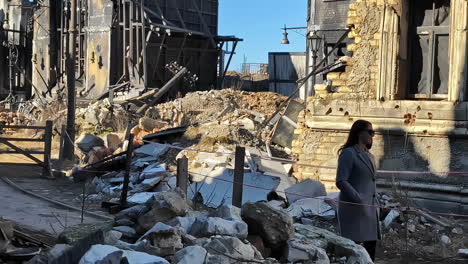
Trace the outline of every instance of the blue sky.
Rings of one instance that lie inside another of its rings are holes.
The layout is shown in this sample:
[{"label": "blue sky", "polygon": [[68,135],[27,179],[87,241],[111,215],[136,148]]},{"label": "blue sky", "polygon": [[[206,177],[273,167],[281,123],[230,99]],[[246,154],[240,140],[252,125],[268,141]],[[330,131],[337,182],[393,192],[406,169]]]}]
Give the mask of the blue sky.
[{"label": "blue sky", "polygon": [[306,26],[307,0],[219,0],[219,35],[234,35],[245,40],[238,45],[229,70],[240,70],[240,66],[244,60],[244,54],[249,63],[268,63],[268,52],[304,52],[305,50],[305,30],[299,30],[299,34],[293,31],[288,31],[288,37],[291,44],[287,45],[281,45],[282,35],[281,29],[285,24],[289,27],[301,27]]}]

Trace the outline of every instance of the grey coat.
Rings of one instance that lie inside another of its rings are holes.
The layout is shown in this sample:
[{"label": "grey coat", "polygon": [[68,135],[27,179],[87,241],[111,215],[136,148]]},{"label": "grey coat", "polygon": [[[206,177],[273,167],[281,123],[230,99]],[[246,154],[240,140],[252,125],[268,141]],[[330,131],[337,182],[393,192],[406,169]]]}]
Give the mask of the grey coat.
[{"label": "grey coat", "polygon": [[[356,146],[343,149],[338,160],[338,166],[336,180],[336,184],[341,192],[339,197],[340,201],[370,205],[377,205],[375,175],[375,163],[373,157],[368,153],[363,152]],[[338,210],[338,223],[341,236],[345,237],[357,242],[380,240],[380,230],[378,218],[378,208],[376,207],[354,205],[354,204],[339,203]]]}]

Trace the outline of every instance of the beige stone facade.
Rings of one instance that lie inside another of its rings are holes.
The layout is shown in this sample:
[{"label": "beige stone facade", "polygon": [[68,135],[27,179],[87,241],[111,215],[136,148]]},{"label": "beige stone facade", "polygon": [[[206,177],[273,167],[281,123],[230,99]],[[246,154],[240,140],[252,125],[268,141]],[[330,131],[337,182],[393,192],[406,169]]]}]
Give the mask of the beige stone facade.
[{"label": "beige stone facade", "polygon": [[[468,0],[451,0],[448,29],[448,44],[447,57],[449,64],[447,81],[448,93],[427,98],[408,95],[412,79],[411,53],[409,48],[410,20],[412,16],[409,0],[358,0],[351,4],[347,23],[351,30],[348,37],[354,40],[353,44],[348,45],[348,50],[353,52],[353,56],[345,58],[347,65],[344,72],[334,72],[326,75],[332,86],[315,85],[316,95],[308,99],[307,109],[301,113],[293,145],[293,152],[301,164],[336,168],[338,148],[346,141],[347,131],[355,120],[364,119],[371,121],[378,133],[372,150],[376,157],[381,169],[402,170],[431,171],[433,175],[445,177],[444,171],[468,171],[468,162],[464,161],[468,156],[468,104],[467,100],[468,64]],[[311,178],[321,180],[330,191],[334,189],[335,169],[298,166],[294,175],[299,179]]]}]

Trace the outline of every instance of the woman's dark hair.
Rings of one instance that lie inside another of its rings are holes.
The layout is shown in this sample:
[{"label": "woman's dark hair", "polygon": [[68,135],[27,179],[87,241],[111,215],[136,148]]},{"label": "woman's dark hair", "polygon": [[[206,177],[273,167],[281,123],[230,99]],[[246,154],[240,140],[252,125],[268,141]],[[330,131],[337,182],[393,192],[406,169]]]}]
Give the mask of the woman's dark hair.
[{"label": "woman's dark hair", "polygon": [[338,149],[338,154],[340,154],[341,153],[343,149],[353,146],[359,143],[359,133],[367,129],[371,124],[369,121],[363,120],[358,120],[353,123],[349,133],[348,138],[345,144],[341,146],[339,150]]}]

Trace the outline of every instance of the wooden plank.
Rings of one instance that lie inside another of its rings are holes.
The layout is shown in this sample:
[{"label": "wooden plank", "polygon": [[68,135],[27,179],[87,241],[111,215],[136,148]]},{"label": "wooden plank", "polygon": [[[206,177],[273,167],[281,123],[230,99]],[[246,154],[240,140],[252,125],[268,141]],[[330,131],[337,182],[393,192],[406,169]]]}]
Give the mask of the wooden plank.
[{"label": "wooden plank", "polygon": [[44,144],[44,159],[43,157],[44,163],[43,175],[44,177],[48,176],[52,178],[53,178],[53,175],[51,165],[51,156],[52,138],[52,134],[53,124],[51,120],[47,120],[46,122],[46,126],[44,138],[45,143]]},{"label": "wooden plank", "polygon": [[[18,151],[12,150],[11,150],[0,150],[0,154],[24,154],[19,152]],[[37,154],[41,155],[45,153],[42,151],[26,150],[23,151],[29,154]]]},{"label": "wooden plank", "polygon": [[34,161],[38,164],[42,166],[44,166],[44,163],[35,157],[30,154],[26,152],[20,148],[7,141],[0,139],[0,143],[2,143],[17,151]]},{"label": "wooden plank", "polygon": [[189,176],[188,171],[188,160],[185,154],[182,158],[178,159],[177,160],[177,187],[178,187],[183,191],[185,195],[187,195],[188,183]]},{"label": "wooden plank", "polygon": [[19,129],[45,129],[45,126],[20,126],[4,125],[0,125],[0,129],[6,128]]},{"label": "wooden plank", "polygon": [[9,141],[13,141],[20,142],[20,141],[25,142],[44,142],[44,139],[40,138],[42,139],[26,138],[10,138],[0,137],[0,139]]}]

